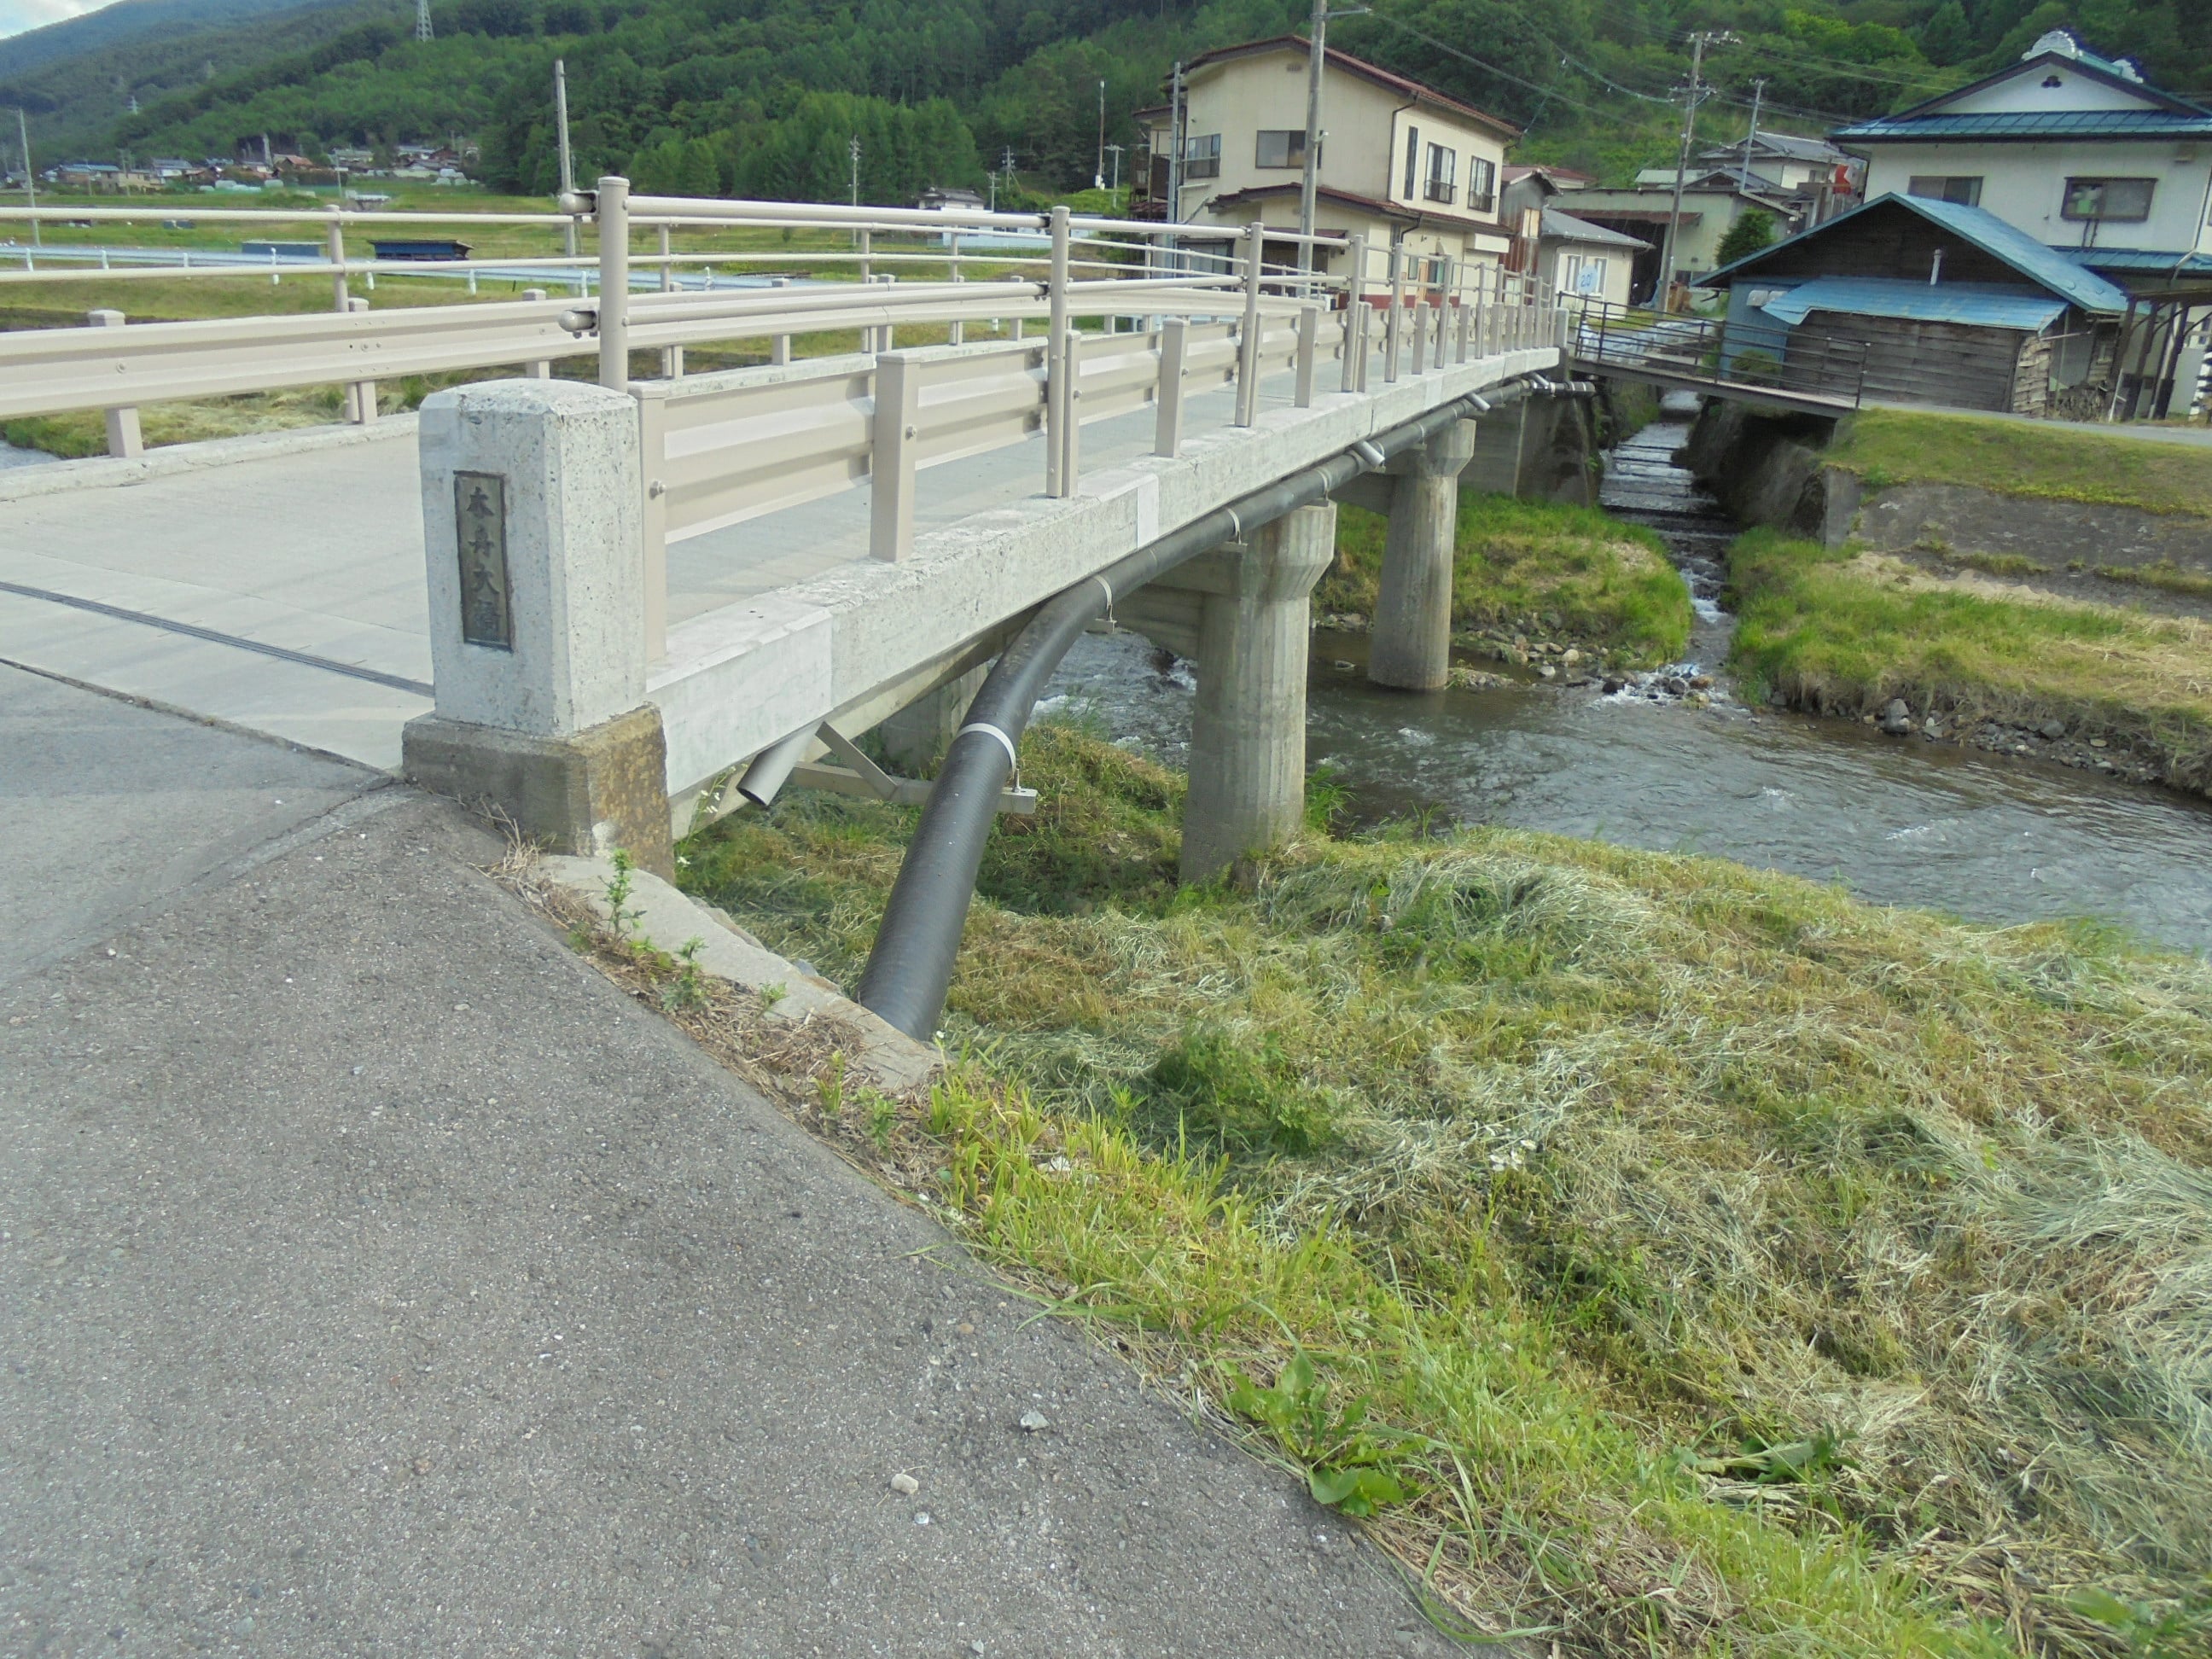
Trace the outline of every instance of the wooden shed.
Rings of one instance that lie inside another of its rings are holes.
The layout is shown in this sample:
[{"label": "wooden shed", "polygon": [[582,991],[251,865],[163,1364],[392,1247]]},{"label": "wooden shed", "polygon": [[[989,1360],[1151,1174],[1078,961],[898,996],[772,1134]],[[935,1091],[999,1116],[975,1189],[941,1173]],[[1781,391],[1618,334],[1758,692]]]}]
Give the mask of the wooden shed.
[{"label": "wooden shed", "polygon": [[1699,286],[1729,289],[1727,352],[1733,368],[1755,363],[1757,353],[1784,362],[1814,337],[1856,343],[1865,349],[1864,395],[1868,399],[2036,415],[2100,415],[2128,295],[2105,278],[1980,209],[1918,198],[1887,196],[1710,275]]}]

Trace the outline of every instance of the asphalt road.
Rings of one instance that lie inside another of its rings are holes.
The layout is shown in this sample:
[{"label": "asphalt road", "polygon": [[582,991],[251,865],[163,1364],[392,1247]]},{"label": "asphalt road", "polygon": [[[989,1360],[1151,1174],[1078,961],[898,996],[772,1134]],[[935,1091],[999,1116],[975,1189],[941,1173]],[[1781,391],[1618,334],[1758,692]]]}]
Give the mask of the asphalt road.
[{"label": "asphalt road", "polygon": [[895,1204],[591,969],[477,872],[496,848],[458,814],[365,771],[0,668],[0,903],[9,940],[0,996],[0,1652],[12,1654],[552,1655],[1395,1655],[1446,1651],[1382,1563],[1291,1481],[1197,1430],[1070,1328],[1036,1322],[925,1218]]}]

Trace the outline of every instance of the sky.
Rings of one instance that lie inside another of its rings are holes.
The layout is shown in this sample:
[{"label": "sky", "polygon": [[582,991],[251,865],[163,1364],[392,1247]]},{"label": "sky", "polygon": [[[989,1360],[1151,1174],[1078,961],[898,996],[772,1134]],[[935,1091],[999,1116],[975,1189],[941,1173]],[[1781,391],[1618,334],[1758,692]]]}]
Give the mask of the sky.
[{"label": "sky", "polygon": [[98,9],[106,0],[0,0],[0,37],[4,37],[82,15]]}]

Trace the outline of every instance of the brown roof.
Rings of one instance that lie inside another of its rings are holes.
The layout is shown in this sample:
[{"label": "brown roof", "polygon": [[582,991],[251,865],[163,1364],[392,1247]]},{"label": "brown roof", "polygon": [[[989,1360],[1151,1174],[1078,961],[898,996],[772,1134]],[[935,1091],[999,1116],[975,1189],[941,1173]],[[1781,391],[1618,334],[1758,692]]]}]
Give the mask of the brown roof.
[{"label": "brown roof", "polygon": [[[1522,130],[1508,121],[1439,93],[1426,86],[1330,47],[1324,52],[1328,64],[1402,94],[1416,101],[1453,112],[1490,126],[1509,140],[1521,137]],[[1221,47],[1200,55],[1186,65],[1186,74],[1213,63],[1284,49],[1310,50],[1307,37],[1287,34]]]}]

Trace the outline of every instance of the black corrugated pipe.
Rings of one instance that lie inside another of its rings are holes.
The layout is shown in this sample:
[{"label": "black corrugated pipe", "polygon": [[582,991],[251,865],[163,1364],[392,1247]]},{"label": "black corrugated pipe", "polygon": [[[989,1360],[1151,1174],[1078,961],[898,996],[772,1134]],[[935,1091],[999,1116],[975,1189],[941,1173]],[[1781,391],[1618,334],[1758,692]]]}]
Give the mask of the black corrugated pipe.
[{"label": "black corrugated pipe", "polygon": [[937,776],[893,889],[857,992],[857,1000],[911,1037],[931,1040],[951,982],[963,928],[1001,789],[1013,768],[1018,744],[1045,684],[1074,641],[1113,602],[1198,554],[1328,495],[1399,452],[1421,443],[1449,423],[1526,398],[1526,387],[1462,398],[1197,520],[1049,599],[1003,652],[972,702]]}]

